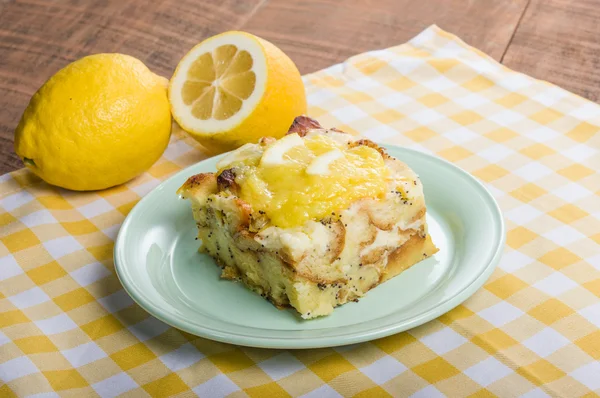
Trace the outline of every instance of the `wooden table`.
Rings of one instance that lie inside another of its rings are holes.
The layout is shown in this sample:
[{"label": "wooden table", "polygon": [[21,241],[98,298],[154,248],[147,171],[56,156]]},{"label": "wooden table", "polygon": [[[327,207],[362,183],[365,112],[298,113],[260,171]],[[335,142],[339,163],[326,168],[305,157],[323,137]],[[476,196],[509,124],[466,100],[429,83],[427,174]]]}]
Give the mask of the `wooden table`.
[{"label": "wooden table", "polygon": [[454,34],[511,68],[554,83],[594,101],[600,101],[600,4],[600,0],[358,0],[342,2],[330,0],[0,0],[0,175],[23,166],[13,151],[13,132],[30,98],[45,80],[66,64],[90,53],[105,52],[124,52],[143,60],[152,70],[165,76],[170,76],[179,59],[195,44],[207,37],[226,30],[246,30],[270,40],[290,55],[302,73],[308,73],[341,61],[356,53],[403,43],[433,23]]}]

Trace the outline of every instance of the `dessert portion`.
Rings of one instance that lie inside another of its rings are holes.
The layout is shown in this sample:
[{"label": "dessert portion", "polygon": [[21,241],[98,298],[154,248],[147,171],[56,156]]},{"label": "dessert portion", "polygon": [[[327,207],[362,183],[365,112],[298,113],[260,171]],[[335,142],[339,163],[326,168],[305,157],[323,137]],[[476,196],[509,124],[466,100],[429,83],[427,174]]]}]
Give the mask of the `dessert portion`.
[{"label": "dessert portion", "polygon": [[280,308],[292,306],[306,319],[330,314],[334,308],[350,301],[356,301],[370,290],[438,251],[427,232],[426,210],[422,186],[418,177],[406,164],[392,157],[374,142],[333,129],[325,129],[315,120],[301,116],[296,118],[287,135],[280,139],[264,138],[256,144],[246,144],[223,157],[217,164],[217,172],[193,175],[179,188],[178,194],[190,201],[202,244],[199,250],[213,257],[222,269],[222,277],[239,281]]}]

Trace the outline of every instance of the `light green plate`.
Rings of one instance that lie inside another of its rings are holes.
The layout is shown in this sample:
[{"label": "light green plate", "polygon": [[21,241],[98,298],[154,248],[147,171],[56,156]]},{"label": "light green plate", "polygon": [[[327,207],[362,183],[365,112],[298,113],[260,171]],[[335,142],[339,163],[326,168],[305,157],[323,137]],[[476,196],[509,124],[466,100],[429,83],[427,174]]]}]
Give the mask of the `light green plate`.
[{"label": "light green plate", "polygon": [[279,310],[258,295],[246,289],[242,284],[219,279],[220,270],[211,258],[196,251],[201,242],[195,240],[196,230],[189,202],[178,198],[175,192],[190,175],[214,170],[219,157],[214,157],[187,168],[164,182],[140,201],[123,223],[116,242],[114,255],[117,272],[125,289],[137,303],[154,316],[173,326],[193,334],[218,341],[247,346],[278,348],[308,348],[345,345],[387,336],[420,325],[445,313],[465,300],[484,284],[499,261],[505,241],[505,232],[502,215],[496,202],[484,186],[466,172],[443,160],[417,151],[387,145],[390,154],[405,162],[418,173],[424,185],[429,229],[433,240],[440,250],[437,254],[371,291],[359,303],[350,303],[336,309],[330,316],[307,321],[301,319],[292,310]]}]

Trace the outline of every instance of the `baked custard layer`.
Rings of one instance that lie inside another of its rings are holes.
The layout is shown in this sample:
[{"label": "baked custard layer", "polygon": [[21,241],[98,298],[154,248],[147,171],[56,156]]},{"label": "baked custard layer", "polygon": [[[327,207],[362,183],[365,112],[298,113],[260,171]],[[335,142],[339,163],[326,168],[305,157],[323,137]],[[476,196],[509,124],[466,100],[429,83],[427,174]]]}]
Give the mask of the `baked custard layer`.
[{"label": "baked custard layer", "polygon": [[416,174],[404,163],[388,155],[385,150],[374,143],[333,129],[324,129],[314,120],[303,116],[297,118],[287,136],[279,140],[264,138],[257,144],[247,144],[219,160],[217,173],[204,173],[190,177],[178,191],[182,197],[190,200],[202,245],[200,250],[212,256],[222,268],[222,277],[241,281],[279,307],[293,306],[305,319],[330,314],[336,306],[359,299],[368,291],[437,251],[427,231],[426,211],[421,182]]}]

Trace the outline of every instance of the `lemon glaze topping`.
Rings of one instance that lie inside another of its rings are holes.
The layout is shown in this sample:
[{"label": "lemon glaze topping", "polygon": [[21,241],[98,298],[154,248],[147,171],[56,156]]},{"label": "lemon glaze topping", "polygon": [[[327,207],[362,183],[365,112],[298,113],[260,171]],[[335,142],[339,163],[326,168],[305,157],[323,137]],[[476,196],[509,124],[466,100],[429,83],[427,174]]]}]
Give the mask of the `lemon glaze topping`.
[{"label": "lemon glaze topping", "polygon": [[326,135],[313,135],[302,138],[295,134],[291,134],[265,147],[264,152],[252,151],[245,145],[244,154],[234,152],[217,164],[219,172],[230,167],[236,167],[236,181],[240,188],[239,197],[247,202],[257,211],[264,211],[273,225],[284,228],[300,226],[309,220],[320,220],[328,216],[333,212],[346,208],[357,199],[381,197],[386,192],[388,170],[380,153],[375,149],[362,145],[349,148],[347,144]]}]

